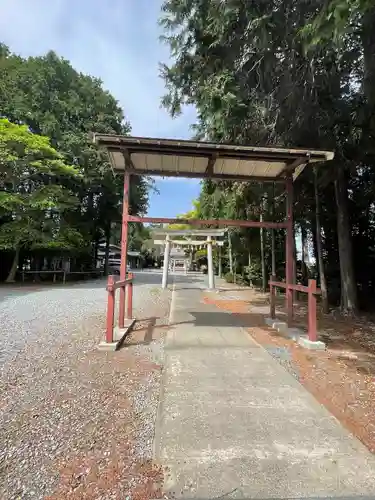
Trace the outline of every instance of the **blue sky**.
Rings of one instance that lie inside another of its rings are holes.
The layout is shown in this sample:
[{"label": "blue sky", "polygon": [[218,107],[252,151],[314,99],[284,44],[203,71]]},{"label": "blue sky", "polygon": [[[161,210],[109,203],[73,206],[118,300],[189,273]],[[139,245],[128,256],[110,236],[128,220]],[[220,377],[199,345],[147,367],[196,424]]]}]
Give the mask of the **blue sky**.
[{"label": "blue sky", "polygon": [[[164,92],[164,83],[159,77],[158,62],[168,62],[169,55],[167,47],[159,42],[160,29],[157,24],[162,0],[113,0],[106,2],[101,0],[0,0],[0,40],[8,45],[11,50],[24,56],[43,54],[49,50],[53,50],[70,61],[77,70],[101,78],[105,88],[109,90],[119,102],[132,126],[132,134],[138,136],[180,138],[191,138],[190,126],[195,120],[194,108],[187,108],[182,117],[172,120],[166,111],[160,108],[160,98]],[[199,182],[194,180],[158,180],[157,185],[161,195],[152,194],[149,212],[151,216],[172,217],[190,209],[192,200],[199,194]]]}]

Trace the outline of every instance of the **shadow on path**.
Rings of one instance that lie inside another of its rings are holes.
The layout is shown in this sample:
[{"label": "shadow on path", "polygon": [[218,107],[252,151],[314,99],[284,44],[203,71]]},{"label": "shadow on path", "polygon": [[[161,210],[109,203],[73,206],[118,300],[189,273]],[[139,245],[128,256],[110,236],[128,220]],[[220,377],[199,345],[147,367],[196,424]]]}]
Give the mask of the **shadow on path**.
[{"label": "shadow on path", "polygon": [[188,311],[186,312],[194,318],[190,321],[187,321],[172,323],[172,326],[180,324],[192,324],[192,326],[202,327],[245,327],[243,328],[258,326],[266,327],[261,316],[257,314],[245,313],[236,313],[228,314],[228,312],[214,312]]}]

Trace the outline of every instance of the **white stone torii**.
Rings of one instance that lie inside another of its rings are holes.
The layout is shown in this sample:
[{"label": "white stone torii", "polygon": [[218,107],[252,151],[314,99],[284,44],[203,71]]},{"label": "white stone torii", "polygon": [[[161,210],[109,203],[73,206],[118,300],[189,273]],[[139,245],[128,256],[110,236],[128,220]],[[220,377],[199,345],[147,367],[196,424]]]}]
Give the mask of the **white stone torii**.
[{"label": "white stone torii", "polygon": [[[214,245],[220,247],[224,246],[224,241],[212,240],[210,241],[211,236],[208,236],[206,241],[198,240],[172,240],[168,237],[164,240],[154,240],[154,245],[166,245],[168,240],[169,245],[175,245],[176,247],[183,246],[191,247],[192,246],[199,247],[203,247],[207,245],[208,261],[208,265],[212,259],[212,246]],[[185,262],[184,267],[185,275],[187,271],[186,262],[187,259],[178,259],[174,258],[172,265],[172,271],[175,271],[175,266],[176,260],[184,260]],[[167,278],[164,266],[163,267],[163,284],[166,283]],[[214,276],[213,267],[213,263],[211,269],[209,264],[208,276],[210,277],[210,269],[211,271],[211,276]],[[221,252],[219,255],[219,277],[221,274]],[[170,269],[170,248],[169,250],[168,269]],[[214,283],[211,284],[210,288],[214,288]],[[209,253],[209,249],[211,249],[211,256]],[[163,287],[164,289],[167,285],[166,284]]]},{"label": "white stone torii", "polygon": [[[208,289],[215,289],[212,247],[213,244],[223,245],[224,241],[213,241],[212,238],[223,237],[226,231],[226,230],[209,229],[199,230],[182,230],[164,229],[162,230],[156,230],[152,232],[155,235],[165,236],[165,240],[154,240],[154,244],[165,244],[163,269],[162,288],[166,288],[168,283],[169,257],[170,259],[171,244],[179,245],[183,246],[184,245],[198,246],[207,245],[208,278]],[[170,235],[177,236],[205,236],[207,240],[171,240]]]},{"label": "white stone torii", "polygon": [[[204,246],[207,244],[207,240],[173,240],[169,239],[169,240],[172,245],[179,246]],[[155,240],[152,242],[156,245],[164,245],[166,242],[166,240]],[[212,243],[215,246],[222,246],[224,245],[224,241],[217,241],[213,240]]]}]

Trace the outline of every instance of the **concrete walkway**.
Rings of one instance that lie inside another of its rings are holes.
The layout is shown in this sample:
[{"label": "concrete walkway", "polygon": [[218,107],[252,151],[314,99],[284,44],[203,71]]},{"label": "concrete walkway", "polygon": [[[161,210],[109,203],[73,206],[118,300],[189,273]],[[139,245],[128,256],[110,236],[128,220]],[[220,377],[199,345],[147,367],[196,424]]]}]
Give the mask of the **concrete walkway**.
[{"label": "concrete walkway", "polygon": [[168,470],[164,488],[176,498],[257,498],[261,499],[322,498],[375,498],[375,459],[359,441],[352,436],[280,365],[239,326],[235,316],[203,303],[202,282],[194,278],[195,283],[181,283],[181,277],[173,294],[170,322],[172,326],[166,338],[164,379],[155,440],[155,456]]}]

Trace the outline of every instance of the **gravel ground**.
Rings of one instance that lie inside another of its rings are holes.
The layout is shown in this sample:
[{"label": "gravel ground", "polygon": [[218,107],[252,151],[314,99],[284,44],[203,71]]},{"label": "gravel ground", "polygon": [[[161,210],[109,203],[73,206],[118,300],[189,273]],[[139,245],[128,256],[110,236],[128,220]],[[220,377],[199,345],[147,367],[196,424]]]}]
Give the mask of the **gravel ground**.
[{"label": "gravel ground", "polygon": [[163,356],[163,338],[161,326],[166,325],[170,305],[171,293],[160,289],[160,275],[138,275],[136,279],[133,304],[136,317],[146,319],[139,323],[130,343],[116,353],[97,351],[96,346],[102,334],[105,317],[105,281],[101,280],[62,287],[10,294],[0,303],[0,323],[2,327],[0,350],[1,377],[0,386],[0,496],[1,500],[20,499],[126,499],[139,500],[159,496],[160,492],[154,488],[162,480],[162,470],[151,462],[154,427],[158,403]]}]

